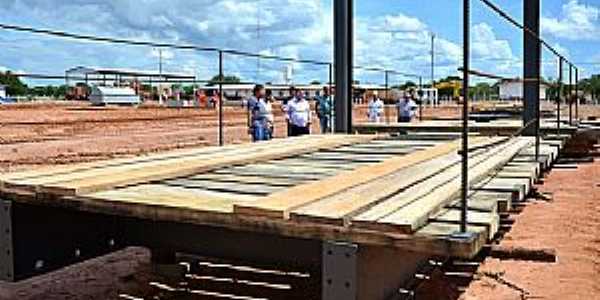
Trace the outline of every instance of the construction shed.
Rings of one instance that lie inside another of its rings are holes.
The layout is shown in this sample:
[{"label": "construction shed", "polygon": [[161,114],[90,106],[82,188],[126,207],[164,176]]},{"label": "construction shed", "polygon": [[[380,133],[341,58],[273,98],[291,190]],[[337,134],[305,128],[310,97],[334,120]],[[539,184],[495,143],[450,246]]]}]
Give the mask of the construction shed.
[{"label": "construction shed", "polygon": [[93,105],[99,105],[139,105],[141,101],[139,96],[138,96],[133,89],[124,87],[114,87],[96,86],[91,87],[91,93],[89,98]]}]

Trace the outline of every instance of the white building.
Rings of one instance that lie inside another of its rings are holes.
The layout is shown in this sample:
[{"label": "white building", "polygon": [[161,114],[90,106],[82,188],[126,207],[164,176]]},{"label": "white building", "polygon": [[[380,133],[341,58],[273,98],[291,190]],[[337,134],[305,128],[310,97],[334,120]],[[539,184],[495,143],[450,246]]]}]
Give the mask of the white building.
[{"label": "white building", "polygon": [[423,96],[422,95],[423,104],[428,104],[432,106],[439,105],[438,90],[437,88],[422,88]]},{"label": "white building", "polygon": [[[499,96],[500,100],[518,100],[523,99],[523,81],[519,80],[505,80],[499,83]],[[548,86],[542,83],[540,86],[540,100],[546,99],[546,93]]]},{"label": "white building", "polygon": [[95,105],[108,105],[112,104],[119,105],[137,105],[141,102],[140,98],[132,88],[119,87],[92,86],[91,93],[89,97],[90,102]]},{"label": "white building", "polygon": [[6,86],[2,85],[0,85],[0,98],[7,98]]}]

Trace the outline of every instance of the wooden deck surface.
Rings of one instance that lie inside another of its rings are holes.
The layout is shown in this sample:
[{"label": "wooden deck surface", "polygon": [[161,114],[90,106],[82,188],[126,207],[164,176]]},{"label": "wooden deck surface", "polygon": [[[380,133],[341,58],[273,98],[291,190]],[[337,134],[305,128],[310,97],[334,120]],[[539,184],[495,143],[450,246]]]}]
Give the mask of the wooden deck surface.
[{"label": "wooden deck surface", "polygon": [[58,167],[0,175],[0,189],[4,198],[44,205],[64,206],[81,210],[159,220],[199,224],[303,238],[344,241],[367,244],[382,245],[435,254],[462,257],[472,257],[499,229],[499,213],[508,211],[514,202],[523,200],[535,178],[556,159],[559,149],[555,143],[543,143],[539,162],[532,155],[533,139],[519,137],[500,143],[503,139],[495,137],[473,137],[469,146],[475,148],[470,154],[469,230],[474,234],[472,239],[464,240],[453,238],[458,229],[460,214],[458,199],[460,190],[460,169],[459,142],[451,135],[440,134],[438,138],[412,139],[370,135],[317,135],[253,144],[201,148],[146,156]]}]

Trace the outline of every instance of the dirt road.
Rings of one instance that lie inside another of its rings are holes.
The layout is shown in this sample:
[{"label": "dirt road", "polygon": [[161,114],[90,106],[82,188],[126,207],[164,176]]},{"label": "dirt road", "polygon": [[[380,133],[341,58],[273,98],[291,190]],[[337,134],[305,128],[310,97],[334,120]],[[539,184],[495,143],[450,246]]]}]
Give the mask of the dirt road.
[{"label": "dirt road", "polygon": [[[557,251],[558,263],[544,263],[525,261],[486,259],[477,273],[492,275],[482,277],[471,284],[463,298],[465,300],[557,299],[600,299],[600,160],[592,164],[581,164],[575,169],[555,169],[548,175],[543,184],[538,187],[541,192],[553,194],[553,202],[538,201],[527,207],[517,218],[514,226],[500,244],[504,246],[515,246],[529,248],[552,248]],[[499,275],[500,281],[492,278]]]}]

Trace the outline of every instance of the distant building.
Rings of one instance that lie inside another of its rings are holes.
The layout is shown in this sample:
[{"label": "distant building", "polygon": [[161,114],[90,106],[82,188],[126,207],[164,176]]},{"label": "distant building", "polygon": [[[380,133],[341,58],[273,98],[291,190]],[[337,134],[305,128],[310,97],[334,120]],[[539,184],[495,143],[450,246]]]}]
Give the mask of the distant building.
[{"label": "distant building", "polygon": [[[499,83],[499,96],[500,100],[519,100],[523,99],[523,81],[518,79],[513,80],[504,80]],[[546,93],[548,86],[543,83],[540,86],[540,99],[546,99]]]},{"label": "distant building", "polygon": [[0,98],[7,98],[6,86],[4,85],[0,85]]},{"label": "distant building", "polygon": [[91,93],[89,97],[90,102],[95,105],[137,105],[141,103],[140,98],[132,88],[124,87],[115,87],[93,86],[91,89]]}]

